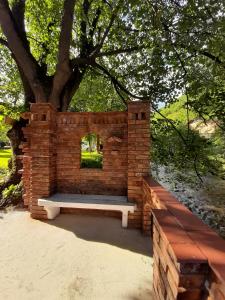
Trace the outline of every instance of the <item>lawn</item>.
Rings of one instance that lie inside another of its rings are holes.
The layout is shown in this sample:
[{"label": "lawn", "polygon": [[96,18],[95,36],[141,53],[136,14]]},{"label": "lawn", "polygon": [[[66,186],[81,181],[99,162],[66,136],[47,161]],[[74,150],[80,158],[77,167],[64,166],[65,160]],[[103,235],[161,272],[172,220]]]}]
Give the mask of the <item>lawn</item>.
[{"label": "lawn", "polygon": [[8,167],[8,161],[11,157],[11,149],[0,149],[0,169],[7,169]]},{"label": "lawn", "polygon": [[81,168],[102,168],[102,154],[96,152],[82,151],[81,158]]}]

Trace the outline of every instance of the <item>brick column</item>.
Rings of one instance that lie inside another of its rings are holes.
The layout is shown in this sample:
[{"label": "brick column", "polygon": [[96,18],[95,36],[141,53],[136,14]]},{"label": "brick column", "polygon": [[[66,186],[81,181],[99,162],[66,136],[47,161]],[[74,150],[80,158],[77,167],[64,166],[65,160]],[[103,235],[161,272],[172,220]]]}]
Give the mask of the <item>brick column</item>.
[{"label": "brick column", "polygon": [[147,176],[149,174],[149,170],[150,156],[149,158],[150,150],[150,106],[149,102],[143,102],[136,101],[129,103],[128,108],[128,200],[132,201],[137,203],[137,210],[134,215],[129,215],[129,225],[133,225],[133,227],[142,227],[143,202],[143,198],[142,181],[143,176]]},{"label": "brick column", "polygon": [[56,152],[55,148],[56,140],[56,111],[49,103],[40,103],[38,104],[32,104],[31,108],[31,112],[29,116],[29,125],[23,129],[27,142],[23,144],[23,150],[24,154],[23,163],[24,170],[23,171],[23,178],[25,194],[24,195],[24,201],[28,206],[31,213],[31,217],[38,219],[43,219],[47,218],[46,211],[37,204],[38,198],[43,197],[47,197],[55,191],[56,187]]}]

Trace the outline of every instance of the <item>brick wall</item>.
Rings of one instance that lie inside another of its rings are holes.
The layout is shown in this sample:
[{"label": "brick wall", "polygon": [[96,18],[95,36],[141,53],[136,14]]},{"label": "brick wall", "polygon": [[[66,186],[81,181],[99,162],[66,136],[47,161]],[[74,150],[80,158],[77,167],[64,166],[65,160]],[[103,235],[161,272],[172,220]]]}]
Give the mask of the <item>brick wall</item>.
[{"label": "brick wall", "polygon": [[152,232],[153,240],[153,256],[154,261],[153,272],[154,299],[158,299],[162,300],[169,299],[181,299],[200,300],[204,299],[211,300],[225,300],[225,241],[199,219],[195,216],[171,194],[155,181],[148,177],[143,179],[143,207],[145,208],[143,226],[145,232]]},{"label": "brick wall", "polygon": [[[127,114],[123,112],[113,112],[111,113],[57,113],[57,188],[58,192],[69,193],[119,195],[127,195]],[[99,135],[103,143],[103,169],[94,169],[80,168],[81,148],[81,139],[89,133],[94,133]],[[120,141],[109,139],[112,137],[118,137]]]},{"label": "brick wall", "polygon": [[142,177],[149,175],[150,164],[149,166],[150,160],[149,156],[150,150],[150,108],[149,103],[139,102],[133,102],[128,105],[128,188],[128,197],[129,201],[133,201],[137,203],[137,210],[134,214],[129,216],[129,226],[139,228],[142,226],[143,200]]},{"label": "brick wall", "polygon": [[46,218],[46,211],[36,203],[39,197],[46,197],[53,193],[56,189],[56,150],[55,146],[56,138],[56,113],[53,107],[49,104],[35,104],[31,106],[31,112],[29,118],[29,125],[25,128],[23,130],[27,142],[23,144],[23,153],[24,151],[23,165],[24,201],[27,204],[31,212],[31,216],[35,218]]},{"label": "brick wall", "polygon": [[[143,210],[142,199],[142,176],[147,176],[149,169],[149,103],[139,102],[135,102],[128,105],[128,112],[86,113],[68,113],[56,112],[50,104],[33,104],[30,113],[25,113],[24,118],[29,118],[29,124],[24,130],[24,134],[27,140],[23,145],[24,156],[23,161],[24,168],[23,173],[23,178],[25,191],[24,196],[24,202],[30,209],[33,217],[38,218],[46,217],[45,211],[41,207],[37,206],[37,199],[43,196],[47,196],[55,192],[64,193],[96,194],[115,195],[128,195],[128,199],[137,203],[137,209],[134,214],[129,214],[129,219],[128,226],[133,227],[141,227]],[[103,169],[89,169],[80,167],[81,155],[81,139],[89,133],[94,133],[100,136],[103,144]],[[62,209],[64,213],[72,210]],[[75,213],[79,210],[73,210]]]}]

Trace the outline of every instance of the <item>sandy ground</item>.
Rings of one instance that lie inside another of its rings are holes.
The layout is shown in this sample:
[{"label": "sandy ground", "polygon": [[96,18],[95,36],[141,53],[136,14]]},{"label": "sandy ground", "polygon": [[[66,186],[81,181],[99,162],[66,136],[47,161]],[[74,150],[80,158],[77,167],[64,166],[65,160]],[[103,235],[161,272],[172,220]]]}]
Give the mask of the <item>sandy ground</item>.
[{"label": "sandy ground", "polygon": [[23,211],[14,211],[6,214],[0,213],[0,300],[13,299],[31,300],[92,299],[117,300],[122,299],[139,300],[151,299],[152,273],[152,257],[150,239],[141,235],[138,230],[121,229],[121,221],[114,218],[67,215],[61,215],[54,221],[43,222],[31,219],[28,213]]}]

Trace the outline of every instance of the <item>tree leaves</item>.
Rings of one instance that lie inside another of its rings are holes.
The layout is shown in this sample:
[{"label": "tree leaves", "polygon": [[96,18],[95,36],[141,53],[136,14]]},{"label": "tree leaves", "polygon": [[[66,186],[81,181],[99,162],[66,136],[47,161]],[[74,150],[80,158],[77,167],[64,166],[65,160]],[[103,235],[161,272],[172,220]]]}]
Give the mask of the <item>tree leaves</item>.
[{"label": "tree leaves", "polygon": [[[224,34],[225,30],[224,1],[220,0],[175,1],[153,0],[137,1],[120,0],[99,1],[77,0],[75,5],[71,47],[70,48],[70,59],[74,59],[72,69],[83,74],[87,71],[96,67],[95,62],[107,69],[127,90],[136,95],[150,99],[156,105],[160,102],[170,103],[175,101],[180,94],[188,93],[191,98],[190,104],[198,110],[206,104],[214,111],[213,115],[220,114],[216,106],[216,102],[222,103],[224,98],[216,96],[223,94],[225,56],[224,52],[225,44]],[[43,80],[46,86],[45,90],[51,89],[52,79],[56,69],[61,20],[63,13],[63,0],[52,1],[48,0],[26,0],[25,15],[26,31],[32,53],[41,68],[41,72],[46,74]],[[4,91],[0,88],[0,95],[5,96],[9,90],[13,91],[8,98],[12,99],[16,98],[16,91],[21,99],[22,89],[18,74],[14,69],[10,72],[12,61],[7,51],[0,46],[0,50],[4,63],[1,63],[2,73],[1,78]],[[90,75],[83,77],[85,81],[80,90],[90,82]],[[72,76],[65,85],[64,91],[72,86]],[[19,85],[11,84],[4,78],[5,74]],[[97,82],[103,81],[100,86],[104,86],[105,78],[97,77]],[[133,49],[122,53],[117,53],[117,49]],[[115,55],[100,55],[113,51]],[[72,89],[66,92],[72,98]],[[74,80],[78,80],[78,87],[80,78],[73,76]],[[123,94],[125,90],[120,89],[117,91]],[[113,21],[108,31],[107,29],[112,19]],[[96,90],[92,98],[96,97]],[[5,82],[9,85],[7,90]],[[61,103],[64,96],[62,92]],[[220,110],[223,104],[219,104]],[[211,97],[210,101],[205,98]],[[78,95],[82,94],[79,90]]]}]

